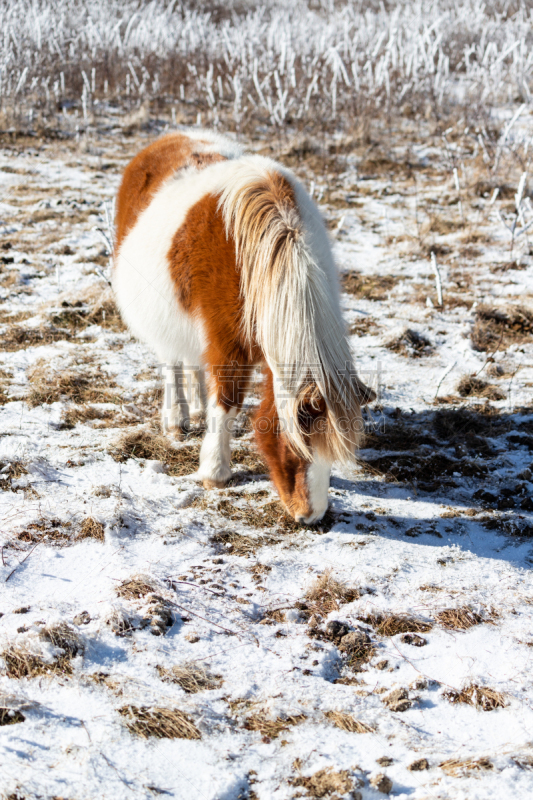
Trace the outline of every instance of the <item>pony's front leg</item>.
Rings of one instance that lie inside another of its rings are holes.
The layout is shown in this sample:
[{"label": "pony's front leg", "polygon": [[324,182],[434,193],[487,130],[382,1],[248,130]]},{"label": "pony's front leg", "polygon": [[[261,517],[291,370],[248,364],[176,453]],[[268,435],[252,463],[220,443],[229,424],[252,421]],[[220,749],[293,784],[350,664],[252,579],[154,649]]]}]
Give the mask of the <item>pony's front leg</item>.
[{"label": "pony's front leg", "polygon": [[227,408],[217,402],[216,398],[211,398],[208,404],[206,422],[207,429],[200,451],[200,464],[197,475],[206,489],[221,488],[226,485],[231,476],[230,460],[231,456],[230,442],[238,409],[234,407]]}]

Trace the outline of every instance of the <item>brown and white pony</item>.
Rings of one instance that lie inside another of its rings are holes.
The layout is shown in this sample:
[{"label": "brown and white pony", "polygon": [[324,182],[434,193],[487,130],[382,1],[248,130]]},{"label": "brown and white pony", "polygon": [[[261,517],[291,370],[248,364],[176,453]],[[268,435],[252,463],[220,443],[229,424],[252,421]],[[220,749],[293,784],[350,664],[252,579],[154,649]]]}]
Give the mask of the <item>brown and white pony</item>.
[{"label": "brown and white pony", "polygon": [[262,401],[254,423],[256,439],[284,505],[296,520],[310,524],[320,520],[326,511],[331,462],[352,460],[361,435],[361,405],[374,397],[356,376],[340,312],[338,278],[323,220],[307,192],[288,169],[268,158],[244,153],[237,143],[207,131],[168,134],[139,153],[127,167],[118,193],[113,283],[120,311],[133,334],[151,346],[164,366],[166,390],[162,413],[163,430],[185,429],[207,411],[207,431],[202,444],[197,478],[208,488],[225,486],[231,476],[230,443],[233,421],[243,401],[250,369],[261,364],[265,373]]}]

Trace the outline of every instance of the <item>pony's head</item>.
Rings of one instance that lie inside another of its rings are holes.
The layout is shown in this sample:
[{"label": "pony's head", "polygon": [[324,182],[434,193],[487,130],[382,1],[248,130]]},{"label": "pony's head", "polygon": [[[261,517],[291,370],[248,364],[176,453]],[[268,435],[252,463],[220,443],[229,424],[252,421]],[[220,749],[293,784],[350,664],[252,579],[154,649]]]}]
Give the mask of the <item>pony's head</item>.
[{"label": "pony's head", "polygon": [[327,511],[329,482],[332,463],[339,460],[346,463],[352,461],[360,441],[363,426],[360,406],[374,398],[374,392],[359,383],[351,390],[349,403],[325,397],[316,384],[311,382],[303,387],[296,398],[289,399],[289,411],[285,414],[280,399],[274,391],[272,373],[268,369],[263,391],[263,400],[254,422],[256,440],[270,470],[270,474],[284,506],[296,521],[307,524],[318,523]]}]

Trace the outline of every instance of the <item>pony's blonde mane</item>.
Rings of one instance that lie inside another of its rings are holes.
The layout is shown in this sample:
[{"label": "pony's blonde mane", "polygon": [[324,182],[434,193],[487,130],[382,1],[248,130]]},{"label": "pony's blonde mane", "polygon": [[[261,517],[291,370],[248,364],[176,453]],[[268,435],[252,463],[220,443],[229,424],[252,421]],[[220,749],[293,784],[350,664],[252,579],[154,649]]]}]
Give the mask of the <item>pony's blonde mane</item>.
[{"label": "pony's blonde mane", "polygon": [[[328,259],[316,258],[309,243],[317,235],[306,227],[296,198],[304,192],[292,176],[270,160],[255,156],[235,160],[231,176],[224,185],[220,202],[227,234],[233,236],[241,274],[241,290],[244,302],[243,328],[249,343],[258,343],[274,376],[274,388],[277,410],[283,430],[296,452],[310,461],[316,453],[331,460],[351,461],[360,439],[361,419],[360,404],[369,400],[370,391],[356,378],[335,289],[338,278],[331,274],[333,265],[325,231],[323,237]],[[323,430],[307,436],[301,424],[301,413],[310,396],[317,393],[325,400],[326,411],[321,420]],[[310,209],[313,202],[304,194]],[[315,211],[319,227],[324,228]]]}]

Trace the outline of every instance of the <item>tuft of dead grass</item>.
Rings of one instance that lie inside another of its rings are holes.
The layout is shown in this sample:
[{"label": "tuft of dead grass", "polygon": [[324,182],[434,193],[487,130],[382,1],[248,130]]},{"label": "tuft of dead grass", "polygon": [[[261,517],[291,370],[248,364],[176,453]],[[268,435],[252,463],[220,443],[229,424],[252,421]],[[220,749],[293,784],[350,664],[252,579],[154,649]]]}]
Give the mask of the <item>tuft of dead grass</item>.
[{"label": "tuft of dead grass", "polygon": [[[58,676],[58,675],[67,676],[72,674],[71,656],[65,647],[63,653],[51,661],[46,661],[43,657],[31,652],[26,646],[10,645],[1,653],[4,663],[7,676],[14,679]],[[62,637],[57,637],[63,641]]]},{"label": "tuft of dead grass", "polygon": [[254,447],[243,443],[242,445],[233,449],[231,455],[231,460],[233,465],[238,465],[245,473],[253,475],[268,475],[268,468],[261,456]]},{"label": "tuft of dead grass", "polygon": [[270,535],[261,535],[251,536],[243,534],[230,530],[220,530],[211,536],[209,540],[212,545],[224,547],[224,551],[232,555],[241,556],[248,558],[261,548],[270,545],[275,544],[281,541],[281,537]]},{"label": "tuft of dead grass", "polygon": [[492,770],[494,767],[491,761],[485,757],[476,759],[474,758],[461,760],[453,758],[444,761],[439,764],[439,767],[448,775],[452,777],[460,777],[471,771]]},{"label": "tuft of dead grass", "polygon": [[244,726],[246,730],[254,731],[258,731],[262,736],[270,739],[278,737],[281,732],[289,729],[289,727],[302,723],[306,718],[304,714],[296,715],[288,715],[284,718],[278,717],[274,719],[270,719],[263,711],[249,716],[245,719]]},{"label": "tuft of dead grass", "polygon": [[378,614],[380,613],[357,618],[372,626],[378,635],[390,637],[403,633],[417,633],[430,631],[433,626],[431,622],[417,618],[404,614]]},{"label": "tuft of dead grass", "polygon": [[81,406],[72,406],[64,410],[61,417],[61,424],[62,428],[68,430],[72,429],[79,423],[83,423],[96,420],[111,420],[115,415],[114,411],[107,409],[100,409],[86,404]]},{"label": "tuft of dead grass", "polygon": [[173,739],[177,738],[197,740],[201,738],[201,733],[190,716],[178,709],[171,709],[160,707],[140,707],[128,705],[118,709],[118,713],[125,719],[126,726],[130,732],[143,738],[154,738],[161,739],[166,738]]},{"label": "tuft of dead grass", "polygon": [[35,522],[28,524],[26,528],[17,534],[18,541],[29,543],[46,542],[47,544],[60,545],[68,545],[71,541],[71,535],[63,529],[71,526],[71,522],[64,522],[58,519],[45,519],[43,518]]},{"label": "tuft of dead grass", "polygon": [[533,310],[524,307],[516,306],[505,308],[495,308],[485,305],[481,305],[475,311],[475,322],[471,334],[471,340],[473,349],[480,352],[495,351],[501,346],[506,347],[513,343],[518,344],[530,340],[533,330]]},{"label": "tuft of dead grass", "polygon": [[166,682],[178,684],[186,693],[193,693],[220,688],[223,682],[222,676],[213,674],[204,668],[193,663],[186,663],[171,667],[170,670],[157,664],[156,668],[161,679]]},{"label": "tuft of dead grass", "polygon": [[185,445],[177,447],[164,437],[148,429],[143,429],[124,434],[109,450],[111,456],[118,462],[123,462],[130,458],[157,460],[165,464],[169,475],[182,476],[195,471],[199,464],[200,444]]},{"label": "tuft of dead grass", "polygon": [[345,731],[358,734],[375,732],[374,728],[356,719],[350,714],[335,710],[325,712],[325,717],[337,727]]},{"label": "tuft of dead grass", "polygon": [[332,767],[327,767],[319,770],[310,776],[299,776],[295,778],[291,778],[289,782],[294,786],[302,787],[311,798],[337,797],[340,795],[345,795],[353,791],[354,785],[353,781],[348,770],[335,771]]},{"label": "tuft of dead grass", "polygon": [[108,390],[116,387],[116,383],[111,376],[100,371],[86,367],[80,372],[70,369],[55,373],[50,373],[50,365],[41,358],[28,373],[28,377],[30,384],[30,391],[26,399],[28,405],[32,408],[42,404],[49,404],[67,399],[79,404],[90,402],[115,402],[118,398]]},{"label": "tuft of dead grass", "polygon": [[61,622],[50,626],[46,626],[40,633],[40,638],[50,643],[55,647],[60,648],[63,652],[65,657],[70,659],[83,652],[83,642],[78,632],[65,623]]},{"label": "tuft of dead grass", "polygon": [[506,398],[505,392],[498,387],[471,374],[462,377],[456,386],[456,390],[461,397],[483,397],[489,400],[496,401]]},{"label": "tuft of dead grass", "polygon": [[8,328],[2,335],[2,349],[6,352],[13,352],[31,347],[48,345],[60,341],[73,341],[74,335],[68,331],[44,325],[37,327],[25,327],[14,325]]},{"label": "tuft of dead grass", "polygon": [[444,692],[443,696],[453,704],[461,703],[473,706],[484,711],[489,711],[506,706],[504,695],[502,693],[485,686],[480,686],[477,684],[473,683],[459,691],[451,690]]},{"label": "tuft of dead grass", "polygon": [[0,707],[0,727],[20,723],[25,721],[25,717],[20,711],[13,709]]},{"label": "tuft of dead grass", "polygon": [[91,517],[88,517],[82,521],[77,539],[81,540],[89,538],[102,542],[105,541],[104,525]]},{"label": "tuft of dead grass", "polygon": [[433,347],[429,339],[422,334],[414,330],[407,328],[399,336],[384,345],[391,351],[407,357],[417,358],[431,355],[433,351]]},{"label": "tuft of dead grass", "polygon": [[369,300],[378,301],[386,300],[389,294],[400,281],[401,277],[390,275],[363,275],[356,271],[351,271],[341,276],[341,284],[343,291],[358,297]]},{"label": "tuft of dead grass", "polygon": [[154,593],[157,589],[153,582],[151,582],[149,578],[141,575],[137,575],[123,581],[121,583],[115,590],[118,596],[127,599],[138,599],[144,597],[145,595]]},{"label": "tuft of dead grass", "polygon": [[[295,532],[302,529],[302,525],[288,515],[281,504],[275,500],[259,505],[237,505],[229,499],[221,499],[216,504],[214,509],[228,519],[240,522],[250,527],[275,529],[287,533]],[[249,496],[254,500],[254,495]]]},{"label": "tuft of dead grass", "polygon": [[352,602],[361,596],[361,592],[356,587],[348,587],[344,582],[340,581],[334,577],[331,570],[327,570],[310,585],[305,594],[305,599],[310,610],[314,613],[325,617],[332,611],[339,609],[341,605]]},{"label": "tuft of dead grass", "polygon": [[107,289],[102,290],[99,286],[94,286],[70,300],[64,300],[61,305],[61,310],[52,313],[51,318],[52,325],[78,332],[92,325],[98,325],[108,330],[116,332],[123,332],[127,329],[120,315],[111,290]]},{"label": "tuft of dead grass", "polygon": [[445,609],[435,615],[435,620],[445,628],[452,630],[466,630],[484,622],[484,617],[479,613],[474,611],[468,606]]}]

